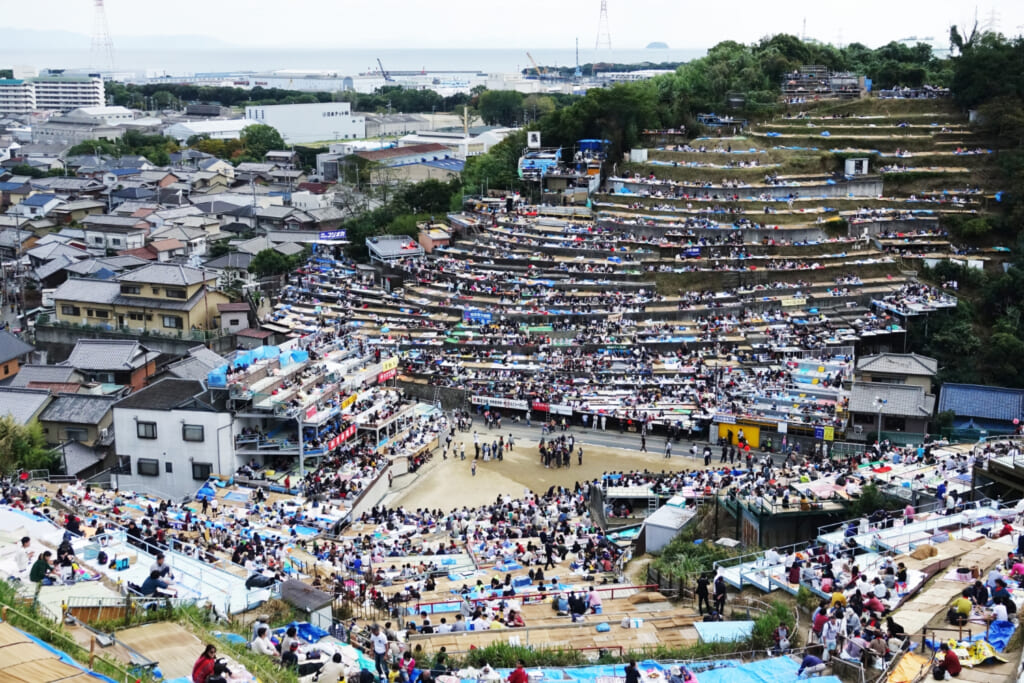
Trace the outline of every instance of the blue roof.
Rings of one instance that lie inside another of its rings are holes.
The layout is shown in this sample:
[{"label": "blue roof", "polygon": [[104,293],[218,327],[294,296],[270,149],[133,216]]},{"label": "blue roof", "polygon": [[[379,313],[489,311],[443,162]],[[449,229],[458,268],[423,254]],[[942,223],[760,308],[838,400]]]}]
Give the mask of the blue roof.
[{"label": "blue roof", "polygon": [[464,168],[465,163],[463,160],[455,159],[444,159],[421,162],[425,165],[439,169],[461,173]]},{"label": "blue roof", "polygon": [[23,84],[25,81],[21,79],[8,79],[0,79],[0,85],[16,85]]},{"label": "blue roof", "polygon": [[25,199],[22,203],[26,206],[43,207],[49,202],[59,199],[55,194],[35,194]]},{"label": "blue roof", "polygon": [[966,384],[945,383],[941,388],[938,412],[953,411],[957,417],[972,417],[1010,422],[1014,419],[1024,419],[1024,390],[1008,388]]},{"label": "blue roof", "polygon": [[109,173],[119,176],[136,175],[140,173],[140,170],[136,168],[119,168],[106,171]]},{"label": "blue roof", "polygon": [[12,191],[17,190],[25,186],[25,183],[7,182],[0,182],[0,191]]}]

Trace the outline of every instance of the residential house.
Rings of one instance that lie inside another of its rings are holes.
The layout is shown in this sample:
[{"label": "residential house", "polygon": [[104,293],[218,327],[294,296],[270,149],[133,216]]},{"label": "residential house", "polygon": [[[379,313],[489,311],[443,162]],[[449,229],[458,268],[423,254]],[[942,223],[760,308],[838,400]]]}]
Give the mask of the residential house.
[{"label": "residential house", "polygon": [[855,377],[857,381],[894,384],[908,384],[922,387],[926,393],[931,393],[934,379],[938,371],[938,363],[936,359],[915,354],[882,353],[875,355],[865,356],[858,359],[856,364]]},{"label": "residential house", "polygon": [[299,154],[293,150],[268,150],[264,156],[264,161],[285,169],[289,169],[297,167],[299,162]]},{"label": "residential house", "polygon": [[234,454],[233,419],[231,412],[218,409],[202,382],[185,379],[165,378],[123,399],[113,407],[113,420],[119,465],[113,484],[124,490],[146,489],[176,500],[193,495],[212,475],[231,476],[241,464]]},{"label": "residential house", "polygon": [[156,372],[156,360],[160,354],[147,348],[134,339],[79,339],[69,356],[61,365],[73,368],[88,382],[126,386],[137,392],[146,385],[146,380]]},{"label": "residential house", "polygon": [[163,263],[187,258],[187,246],[178,239],[155,239],[144,247],[122,251],[118,255],[133,256],[147,261]]},{"label": "residential house", "polygon": [[878,382],[854,382],[850,393],[849,412],[851,416],[852,430],[848,430],[848,437],[852,440],[866,440],[871,433],[876,440],[880,424],[884,437],[900,443],[923,443],[923,435],[928,432],[928,425],[933,416],[935,405],[935,396],[925,391],[924,387],[914,384],[889,384]]},{"label": "residential house", "polygon": [[89,247],[117,251],[133,249],[144,246],[149,230],[149,225],[145,220],[129,216],[91,215],[84,218],[82,224],[86,241]]},{"label": "residential house", "polygon": [[29,183],[18,180],[7,180],[0,183],[0,209],[4,209],[18,204],[30,195],[33,191]]},{"label": "residential house", "polygon": [[99,200],[81,199],[66,202],[56,207],[50,211],[49,216],[58,223],[65,225],[83,221],[87,216],[103,214],[105,208],[105,204]]},{"label": "residential house", "polygon": [[58,393],[38,417],[48,443],[56,445],[73,441],[89,447],[108,446],[113,443],[113,406],[121,397],[115,396],[69,393]]},{"label": "residential house", "polygon": [[232,251],[206,262],[203,267],[208,270],[217,273],[218,286],[224,288],[232,286],[237,281],[241,281],[242,285],[254,284],[258,278],[248,270],[253,258],[253,254],[239,251]]},{"label": "residential house", "polygon": [[61,285],[53,295],[58,320],[69,323],[95,325],[111,328],[126,328],[137,331],[180,336],[191,330],[217,330],[220,324],[216,304],[228,302],[226,295],[211,289],[216,285],[217,277],[215,273],[181,265],[154,263],[123,273],[113,281],[71,279]]},{"label": "residential house", "polygon": [[74,368],[68,366],[40,364],[27,364],[22,366],[18,374],[10,380],[8,386],[14,387],[36,389],[47,389],[54,393],[77,393],[84,382],[84,377]]},{"label": "residential house", "polygon": [[15,423],[24,426],[36,421],[42,412],[51,400],[51,394],[49,390],[43,389],[32,389],[8,387],[0,387],[0,417],[11,416]]},{"label": "residential house", "polygon": [[52,211],[62,204],[63,200],[54,194],[38,193],[30,196],[12,208],[12,212],[25,218],[35,218],[47,216]]},{"label": "residential house", "polygon": [[251,309],[248,303],[224,303],[218,305],[218,311],[221,316],[221,329],[226,332],[232,334],[244,329],[249,328],[249,318]]},{"label": "residential house", "polygon": [[204,230],[197,228],[191,228],[175,225],[168,225],[160,229],[153,231],[150,236],[152,240],[174,240],[180,242],[185,248],[185,256],[197,255],[201,256],[207,254],[207,234]]},{"label": "residential house", "polygon": [[26,362],[30,353],[34,352],[35,348],[8,331],[4,330],[0,332],[0,381],[10,378],[18,374],[22,363]]},{"label": "residential house", "polygon": [[205,382],[210,372],[225,365],[227,361],[222,357],[204,346],[200,345],[190,349],[188,355],[167,365],[157,374],[183,379],[190,379]]}]

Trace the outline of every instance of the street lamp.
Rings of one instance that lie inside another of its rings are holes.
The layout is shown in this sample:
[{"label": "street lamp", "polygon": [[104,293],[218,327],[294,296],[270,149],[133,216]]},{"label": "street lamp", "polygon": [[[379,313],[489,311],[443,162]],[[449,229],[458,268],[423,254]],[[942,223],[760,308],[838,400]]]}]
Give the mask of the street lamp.
[{"label": "street lamp", "polygon": [[883,399],[880,397],[876,396],[874,400],[877,408],[878,418],[877,437],[876,437],[879,444],[879,448],[881,448],[882,434],[882,411],[888,400]]}]

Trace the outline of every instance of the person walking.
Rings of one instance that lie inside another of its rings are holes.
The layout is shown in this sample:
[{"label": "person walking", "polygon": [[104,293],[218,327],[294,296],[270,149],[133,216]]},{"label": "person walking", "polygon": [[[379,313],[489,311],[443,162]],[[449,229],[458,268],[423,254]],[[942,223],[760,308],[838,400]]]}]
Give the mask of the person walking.
[{"label": "person walking", "polygon": [[715,580],[714,585],[714,591],[715,611],[724,616],[724,610],[726,599],[726,585],[723,576],[719,575]]},{"label": "person walking", "polygon": [[388,650],[388,641],[386,635],[382,633],[379,625],[374,625],[372,631],[370,639],[373,651],[375,667],[381,681],[386,680],[388,675],[388,668],[386,658]]},{"label": "person walking", "polygon": [[471,469],[472,475],[473,476],[475,477],[477,469],[477,461],[473,460],[471,465]]},{"label": "person walking", "polygon": [[702,574],[697,581],[696,593],[698,600],[698,605],[699,615],[703,616],[705,606],[709,613],[712,609],[709,598],[710,594],[709,587],[709,582],[706,576]]},{"label": "person walking", "polygon": [[672,443],[673,442],[669,441],[666,443],[665,452],[665,456],[663,456],[667,459],[670,459],[672,454]]},{"label": "person walking", "polygon": [[641,446],[640,451],[643,452],[647,452],[646,441],[646,435],[641,434]]}]

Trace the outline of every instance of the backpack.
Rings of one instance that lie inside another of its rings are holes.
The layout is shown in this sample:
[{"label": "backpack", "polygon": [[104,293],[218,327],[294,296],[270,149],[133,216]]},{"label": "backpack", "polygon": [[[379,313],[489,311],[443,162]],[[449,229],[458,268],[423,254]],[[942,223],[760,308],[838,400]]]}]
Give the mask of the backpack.
[{"label": "backpack", "polygon": [[108,561],[108,557],[105,551],[99,550],[97,557],[97,561],[96,559],[98,565],[106,565]]}]

